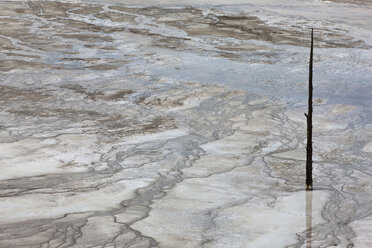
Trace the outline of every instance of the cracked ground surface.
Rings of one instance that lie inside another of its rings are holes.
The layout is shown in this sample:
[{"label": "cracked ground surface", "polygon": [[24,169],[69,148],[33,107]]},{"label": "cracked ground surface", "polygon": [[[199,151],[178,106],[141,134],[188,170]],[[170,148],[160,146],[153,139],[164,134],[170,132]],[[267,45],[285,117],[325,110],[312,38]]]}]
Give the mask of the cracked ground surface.
[{"label": "cracked ground surface", "polygon": [[[204,4],[189,2],[155,1],[147,3],[111,1],[4,1],[0,4],[0,247],[125,247],[129,248],[170,247],[371,247],[372,181],[371,57],[370,2],[351,1],[284,1],[279,5],[272,1],[236,1],[235,5],[219,1]],[[306,91],[309,27],[315,27],[316,41],[315,55],[314,172],[314,192],[304,192]]]}]

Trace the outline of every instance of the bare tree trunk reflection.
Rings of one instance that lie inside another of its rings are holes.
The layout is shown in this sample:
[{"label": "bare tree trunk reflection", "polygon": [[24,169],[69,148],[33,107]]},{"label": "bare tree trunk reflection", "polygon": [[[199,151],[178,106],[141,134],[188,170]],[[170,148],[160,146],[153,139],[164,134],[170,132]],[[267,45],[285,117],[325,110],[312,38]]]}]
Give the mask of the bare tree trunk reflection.
[{"label": "bare tree trunk reflection", "polygon": [[305,191],[306,195],[306,248],[311,248],[312,236],[312,198],[312,191]]}]

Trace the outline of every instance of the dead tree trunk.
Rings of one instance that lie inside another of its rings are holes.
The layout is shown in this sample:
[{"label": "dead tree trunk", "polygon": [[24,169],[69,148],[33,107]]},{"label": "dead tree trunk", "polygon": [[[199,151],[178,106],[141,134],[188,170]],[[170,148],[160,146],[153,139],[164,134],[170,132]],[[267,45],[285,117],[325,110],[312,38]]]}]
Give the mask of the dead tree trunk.
[{"label": "dead tree trunk", "polygon": [[307,151],[306,160],[306,190],[312,190],[313,186],[312,171],[312,153],[313,149],[312,144],[312,131],[313,127],[312,125],[313,103],[313,86],[312,82],[313,72],[313,29],[311,29],[311,46],[310,53],[309,70],[309,74],[308,105],[308,113],[306,114],[305,115],[307,119],[307,142],[306,153]]}]

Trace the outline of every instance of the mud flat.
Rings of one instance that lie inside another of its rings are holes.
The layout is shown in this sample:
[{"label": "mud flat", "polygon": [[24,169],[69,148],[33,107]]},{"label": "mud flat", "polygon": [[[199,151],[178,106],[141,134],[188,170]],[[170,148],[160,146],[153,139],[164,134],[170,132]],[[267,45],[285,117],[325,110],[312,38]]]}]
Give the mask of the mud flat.
[{"label": "mud flat", "polygon": [[[372,212],[372,136],[371,101],[372,60],[370,28],[371,7],[368,1],[362,4],[357,1],[286,1],[279,5],[274,1],[192,2],[154,1],[150,2],[86,1],[1,1],[0,9],[0,247],[170,247],[370,247],[372,242],[370,237]],[[314,142],[314,192],[304,192],[306,89],[309,27],[316,27]],[[338,13],[327,16],[327,12]]]}]

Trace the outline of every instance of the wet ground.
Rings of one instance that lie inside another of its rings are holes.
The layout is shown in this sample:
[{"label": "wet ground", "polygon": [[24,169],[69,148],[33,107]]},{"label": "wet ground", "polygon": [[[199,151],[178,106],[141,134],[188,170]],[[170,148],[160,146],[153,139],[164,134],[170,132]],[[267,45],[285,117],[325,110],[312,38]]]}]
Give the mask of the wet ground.
[{"label": "wet ground", "polygon": [[[273,1],[239,0],[227,3],[221,0],[200,2],[163,0],[159,1],[4,1],[0,2],[0,247],[371,247],[372,215],[372,147],[371,92],[372,68],[371,1]],[[305,121],[310,27],[315,28],[314,105],[314,192],[305,192]]]}]

